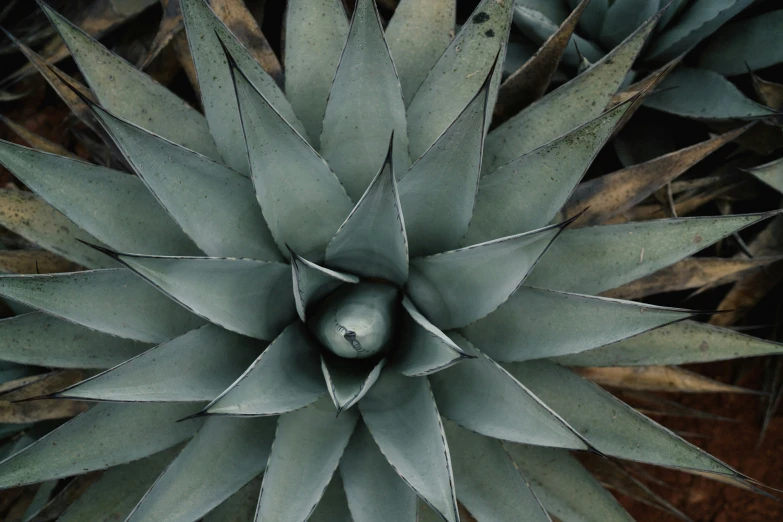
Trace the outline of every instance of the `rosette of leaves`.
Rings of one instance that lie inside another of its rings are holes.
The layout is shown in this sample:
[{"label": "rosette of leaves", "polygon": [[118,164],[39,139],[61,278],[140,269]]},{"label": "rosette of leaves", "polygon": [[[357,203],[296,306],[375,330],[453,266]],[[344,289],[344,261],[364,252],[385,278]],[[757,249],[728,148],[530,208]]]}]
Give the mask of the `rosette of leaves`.
[{"label": "rosette of leaves", "polygon": [[670,74],[659,87],[660,92],[647,100],[646,105],[660,111],[689,118],[714,120],[744,118],[764,118],[774,114],[769,108],[748,98],[728,79],[783,62],[783,37],[778,29],[783,23],[783,11],[773,2],[767,7],[752,8],[753,0],[592,0],[583,7],[578,0],[515,0],[514,23],[522,34],[513,48],[519,53],[518,62],[533,54],[537,45],[553,34],[573,9],[584,9],[564,57],[564,62],[573,70],[581,69],[601,59],[656,12],[663,9],[661,18],[637,64],[640,69],[652,70],[686,55],[685,62]]},{"label": "rosette of leaves", "polygon": [[761,214],[663,220],[569,229],[573,219],[552,223],[600,149],[639,101],[610,103],[655,23],[648,21],[595,66],[488,133],[514,6],[507,0],[483,0],[454,38],[454,1],[403,1],[384,31],[373,0],[358,0],[350,22],[338,0],[291,0],[287,6],[284,93],[202,0],[181,0],[184,21],[199,79],[203,115],[42,5],[72,53],[92,92],[73,86],[136,175],[0,142],[0,162],[36,193],[4,191],[1,221],[38,244],[88,269],[65,274],[0,276],[0,294],[37,310],[0,322],[0,358],[16,364],[106,370],[44,398],[97,404],[0,463],[0,486],[6,488],[106,470],[59,520],[196,521],[459,521],[458,501],[477,521],[516,520],[629,520],[629,516],[569,452],[583,451],[745,481],[743,476],[576,374],[567,367],[663,365],[779,352],[780,347],[688,320],[694,312],[596,296],[669,265],[769,215]]}]

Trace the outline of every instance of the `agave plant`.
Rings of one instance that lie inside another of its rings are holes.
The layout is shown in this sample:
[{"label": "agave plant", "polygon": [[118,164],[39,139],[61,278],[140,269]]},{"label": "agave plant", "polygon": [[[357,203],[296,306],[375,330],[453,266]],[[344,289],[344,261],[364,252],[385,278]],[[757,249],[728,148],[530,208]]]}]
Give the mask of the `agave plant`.
[{"label": "agave plant", "polygon": [[594,66],[488,134],[514,7],[511,1],[483,0],[453,40],[455,1],[409,0],[402,3],[384,31],[373,0],[358,0],[350,23],[339,0],[289,0],[286,24],[286,90],[285,95],[202,0],[180,0],[202,96],[204,116],[43,5],[94,93],[78,92],[137,176],[0,141],[0,162],[36,193],[4,191],[0,218],[29,239],[90,269],[67,274],[0,276],[0,294],[38,310],[0,322],[0,358],[17,364],[106,370],[45,398],[90,401],[98,404],[0,463],[0,486],[6,488],[109,469],[59,520],[197,521],[369,521],[459,520],[458,500],[477,521],[512,520],[630,520],[626,513],[569,452],[577,450],[743,480],[744,476],[614,398],[566,366],[673,364],[779,352],[780,347],[687,320],[693,312],[601,297],[599,293],[649,274],[765,218],[768,214],[676,219],[569,229],[571,221],[552,223],[599,150],[634,108],[639,97],[607,107],[654,26],[650,19]]},{"label": "agave plant", "polygon": [[705,42],[661,86],[661,93],[648,99],[647,105],[661,111],[685,117],[703,119],[753,118],[770,116],[771,111],[743,95],[727,78],[770,66],[783,61],[779,27],[783,20],[783,10],[773,10],[736,20],[755,0],[593,0],[583,5],[577,0],[515,0],[514,23],[523,35],[514,48],[519,55],[513,62],[518,62],[534,52],[535,46],[553,34],[574,8],[581,11],[580,19],[564,57],[564,62],[574,70],[581,70],[585,65],[599,60],[660,9],[664,9],[659,23],[637,64],[640,69],[654,69],[688,54],[699,44]]}]

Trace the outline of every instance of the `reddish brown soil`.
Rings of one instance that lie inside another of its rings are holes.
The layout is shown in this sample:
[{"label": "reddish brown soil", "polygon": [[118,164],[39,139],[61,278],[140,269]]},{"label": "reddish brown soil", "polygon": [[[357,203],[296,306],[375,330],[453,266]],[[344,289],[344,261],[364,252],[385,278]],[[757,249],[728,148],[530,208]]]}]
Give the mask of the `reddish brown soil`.
[{"label": "reddish brown soil", "polygon": [[[704,438],[689,438],[689,440],[743,473],[773,488],[783,489],[783,417],[774,417],[761,445],[757,447],[762,413],[760,397],[751,395],[682,395],[675,398],[683,404],[713,414],[740,420],[735,423],[698,419],[670,418],[656,419],[675,431],[701,434]],[[696,522],[769,522],[783,520],[783,502],[772,499],[707,479],[678,472],[650,468],[645,471],[666,482],[667,486],[650,485],[656,492]],[[724,363],[709,365],[699,368],[701,372],[724,382],[735,383],[748,388],[759,389],[762,361],[752,363],[752,371],[737,381],[738,364]],[[620,499],[639,522],[675,522],[678,518],[625,498]]]}]

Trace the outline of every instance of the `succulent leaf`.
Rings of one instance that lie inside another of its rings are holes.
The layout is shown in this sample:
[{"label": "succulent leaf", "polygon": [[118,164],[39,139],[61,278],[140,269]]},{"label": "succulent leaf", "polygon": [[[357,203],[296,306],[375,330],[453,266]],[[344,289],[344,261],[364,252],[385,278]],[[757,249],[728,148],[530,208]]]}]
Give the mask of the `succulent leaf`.
[{"label": "succulent leaf", "polygon": [[408,244],[395,173],[394,154],[394,137],[388,143],[388,150],[385,161],[363,195],[327,246],[325,263],[329,266],[368,278],[379,278],[401,285],[408,278]]},{"label": "succulent leaf", "polygon": [[325,109],[334,77],[349,31],[349,24],[341,0],[290,0],[287,5],[285,42],[284,43],[286,96],[306,129],[313,147],[319,148]]},{"label": "succulent leaf", "polygon": [[381,452],[364,424],[359,424],[349,442],[339,467],[348,503],[354,522],[416,522],[416,511],[417,497],[415,493],[398,475]]},{"label": "succulent leaf", "polygon": [[339,359],[335,360],[327,355],[321,355],[321,366],[327,388],[337,410],[338,414],[344,410],[350,408],[361,400],[375,383],[386,363],[386,358],[368,365],[358,361],[349,363]]},{"label": "succulent leaf", "polygon": [[[212,324],[208,324],[156,347],[109,370],[58,392],[56,397],[108,401],[131,402],[172,402],[211,401],[237,379],[265,347],[263,342],[230,332]],[[187,371],[183,371],[183,363],[187,359]]]},{"label": "succulent leaf", "polygon": [[339,475],[335,473],[313,512],[313,514],[308,518],[308,522],[353,522],[351,515],[342,481]]},{"label": "succulent leaf", "polygon": [[489,91],[493,69],[491,69],[484,84],[467,106],[436,141],[399,181],[399,197],[409,239],[411,257],[428,255],[457,248],[467,229],[473,214],[477,188],[481,167]]},{"label": "succulent leaf", "polygon": [[564,521],[587,522],[633,522],[632,518],[594,476],[583,467],[577,459],[564,450],[517,444],[504,444],[507,450],[515,463],[521,470],[529,481],[531,488],[549,513]]},{"label": "succulent leaf", "polygon": [[[558,25],[537,9],[528,8],[523,5],[516,5],[513,14],[513,19],[515,24],[526,37],[538,42],[544,42],[558,31]],[[566,64],[572,67],[578,65],[581,59],[585,58],[596,62],[603,57],[604,51],[590,41],[577,34],[572,34],[564,53],[563,60]],[[580,19],[591,16],[587,12],[593,3],[592,0],[586,7]]]},{"label": "succulent leaf", "polygon": [[408,105],[423,81],[427,74],[450,44],[455,31],[456,0],[402,0],[395,10],[385,32],[386,39],[397,70],[399,74],[404,99]]},{"label": "succulent leaf", "polygon": [[564,224],[559,224],[435,255],[412,260],[410,276],[406,285],[408,295],[424,316],[440,329],[460,328],[489,314],[509,298],[525,279],[537,262],[562,231]]},{"label": "succulent leaf", "polygon": [[211,10],[205,0],[180,0],[183,18],[186,25],[191,54],[196,68],[206,118],[211,132],[224,163],[236,171],[248,176],[250,172],[238,104],[233,87],[233,81],[224,46],[253,84],[282,116],[301,134],[305,135],[304,128],[295,115],[286,97],[272,78]]},{"label": "succulent leaf", "polygon": [[783,159],[779,159],[747,170],[754,176],[779,192],[783,193]]},{"label": "succulent leaf", "polygon": [[116,259],[164,293],[192,312],[231,331],[260,339],[271,340],[296,317],[292,285],[289,275],[289,267],[285,263],[258,261],[250,259],[147,256],[114,253]]},{"label": "succulent leaf", "polygon": [[[495,63],[504,63],[512,10],[515,2],[510,1],[482,0],[446,50],[427,75],[408,108],[408,133],[410,141],[410,156],[417,159],[428,149],[459,115],[478,91]],[[493,108],[502,75],[502,68],[495,66],[488,97],[488,106]],[[491,111],[487,112],[485,124],[488,128]]]},{"label": "succulent leaf", "polygon": [[326,245],[350,211],[353,205],[331,168],[250,83],[241,70],[234,67],[232,71],[247,145],[251,171],[257,199],[272,235],[281,251],[286,252],[288,246],[302,256],[320,258]]},{"label": "succulent leaf", "polygon": [[668,219],[566,230],[544,255],[526,281],[527,285],[541,288],[591,294],[596,294],[642,277],[682,259],[747,226],[774,215],[768,213],[740,215],[725,217],[701,217]]},{"label": "succulent leaf", "polygon": [[481,353],[459,334],[452,333],[451,337],[465,352],[475,357],[429,377],[438,406],[443,416],[466,428],[488,437],[528,444],[575,449],[587,449],[587,445],[562,418],[549,408],[543,402],[499,365]]},{"label": "succulent leaf", "polygon": [[614,0],[606,11],[599,37],[600,42],[607,48],[611,49],[617,46],[645,21],[656,14],[661,6],[661,0]]},{"label": "succulent leaf", "polygon": [[277,260],[281,258],[253,194],[251,182],[245,177],[205,157],[178,146],[116,117],[99,107],[92,105],[93,111],[109,132],[131,165],[162,205],[182,228],[208,256],[253,256],[265,260]]},{"label": "succulent leaf", "polygon": [[[514,377],[527,386],[549,406],[561,415],[599,451],[611,456],[675,468],[709,472],[737,478],[739,474],[729,467],[617,399],[596,385],[580,377],[569,370],[552,362],[542,360],[522,363],[511,363],[503,365]],[[632,439],[626,436],[629,432],[636,434]]]},{"label": "succulent leaf", "polygon": [[156,481],[127,518],[127,522],[154,522],[165,520],[172,522],[191,522],[200,518],[224,501],[264,470],[275,435],[276,418],[241,419],[237,418],[211,418],[206,420],[200,430]]},{"label": "succulent leaf", "polygon": [[[580,21],[580,28],[593,39],[597,39],[600,34],[609,5],[613,0],[591,0],[590,5],[588,5]],[[575,8],[580,0],[568,0],[568,4],[571,9]]]},{"label": "succulent leaf", "polygon": [[83,241],[94,244],[100,241],[81,229],[74,223],[42,199],[29,192],[10,189],[0,189],[0,225],[30,241],[67,259],[89,268],[108,268],[118,266],[116,262],[78,241]]},{"label": "succulent leaf", "polygon": [[102,242],[116,249],[124,251],[178,255],[198,255],[200,251],[182,230],[161,207],[139,178],[117,171],[75,160],[26,148],[0,140],[0,163],[11,171],[15,176],[83,229]]},{"label": "succulent leaf", "polygon": [[[80,474],[90,471],[100,470],[146,457],[175,445],[191,437],[201,424],[200,420],[176,421],[196,411],[199,404],[178,403],[177,404],[99,404],[56,429],[21,451],[0,462],[0,487],[6,488]],[[82,436],[89,431],[90,437]]]},{"label": "succulent leaf", "polygon": [[60,522],[112,522],[125,519],[155,480],[183,448],[177,446],[143,459],[109,469],[81,496],[68,508],[58,520]]},{"label": "succulent leaf", "polygon": [[326,392],[323,376],[320,371],[317,346],[300,323],[294,323],[285,329],[238,379],[209,405],[204,410],[207,414],[230,415],[276,415],[301,408],[313,402]]},{"label": "succulent leaf", "polygon": [[33,312],[0,320],[0,359],[21,364],[54,368],[68,368],[101,369],[110,368],[136,356],[149,349],[151,345],[132,340],[123,339],[99,332],[41,312]]},{"label": "succulent leaf", "polygon": [[261,485],[261,477],[258,477],[247,484],[228,499],[213,510],[203,518],[203,522],[253,522],[258,499],[258,495]]},{"label": "succulent leaf", "polygon": [[[734,16],[752,4],[754,0],[693,0],[671,26],[658,36],[647,52],[648,58],[667,61],[682,53],[686,52],[698,43],[713,33]],[[670,6],[671,9],[682,6]]]},{"label": "succulent leaf", "polygon": [[578,353],[563,356],[556,359],[559,364],[570,366],[629,366],[674,365],[710,362],[745,357],[780,354],[783,350],[782,344],[756,338],[724,328],[693,321],[684,321],[665,326],[621,341],[617,343]]},{"label": "succulent leaf", "polygon": [[[622,82],[657,21],[656,17],[647,21],[620,45],[586,71],[506,121],[488,135],[485,144],[483,173],[491,172],[510,161],[545,144],[600,116]],[[583,13],[582,21],[593,3]]]},{"label": "succulent leaf", "polygon": [[398,351],[392,362],[392,368],[407,376],[421,376],[436,372],[455,364],[467,356],[458,345],[425,318],[408,298],[404,297],[402,303],[408,317],[403,322],[403,333],[400,339]]},{"label": "succulent leaf", "polygon": [[304,522],[315,508],[333,476],[357,422],[358,414],[353,410],[349,410],[338,416],[334,415],[334,409],[328,398],[323,399],[303,409],[282,415],[279,419],[274,441],[262,485],[255,522],[275,520],[295,522]]},{"label": "succulent leaf", "polygon": [[547,225],[556,216],[599,152],[632,106],[632,102],[627,102],[614,108],[588,123],[549,143],[516,159],[480,179],[473,217],[463,243],[469,244],[515,234]]},{"label": "succulent leaf", "polygon": [[459,522],[450,456],[439,413],[426,377],[405,377],[391,370],[387,369],[359,405],[362,417],[374,440],[389,463],[408,485],[447,522]]},{"label": "succulent leaf", "polygon": [[749,67],[752,70],[760,69],[783,62],[783,42],[780,29],[783,25],[783,10],[775,10],[756,17],[728,24],[715,33],[699,56],[698,67],[709,69],[724,75],[734,76],[746,73]]},{"label": "succulent leaf", "polygon": [[172,92],[107,49],[40,0],[39,4],[63,39],[92,90],[101,104],[109,111],[150,131],[160,135],[184,147],[219,161],[220,155],[208,128],[206,119]]},{"label": "succulent leaf", "polygon": [[357,0],[350,29],[330,92],[325,111],[320,142],[322,155],[328,162],[352,199],[357,201],[371,182],[373,174],[384,168],[384,152],[389,150],[389,135],[393,136],[394,143],[393,162],[397,171],[404,172],[410,164],[405,109],[399,80],[383,34],[381,22],[374,0]]},{"label": "succulent leaf", "polygon": [[[493,359],[500,362],[519,361],[553,357],[592,350],[692,316],[694,312],[682,309],[668,308],[614,299],[546,290],[528,287],[522,287],[494,312],[461,330],[464,336]],[[645,347],[644,352],[648,354],[658,353]]]},{"label": "succulent leaf", "polygon": [[290,257],[294,290],[294,297],[298,315],[303,322],[306,318],[306,310],[309,305],[318,301],[344,283],[354,284],[359,282],[359,278],[353,275],[335,271],[318,265],[301,257],[291,250]]},{"label": "succulent leaf", "polygon": [[485,437],[465,429],[448,420],[445,424],[445,432],[451,448],[458,499],[472,515],[480,520],[490,520],[500,522],[514,522],[519,520],[520,513],[525,513],[525,519],[534,522],[552,522],[531,490],[525,479],[513,462],[500,441]]},{"label": "succulent leaf", "polygon": [[[152,343],[165,342],[203,324],[202,320],[166,297],[128,270],[122,269],[105,269],[65,274],[5,276],[0,277],[0,294],[53,315],[86,327],[123,338]],[[122,295],[116,293],[121,287]]]},{"label": "succulent leaf", "polygon": [[698,119],[743,119],[769,117],[774,115],[775,111],[749,99],[730,82],[719,74],[708,70],[678,67],[659,85],[659,92],[652,94],[645,102],[646,106],[668,113]]}]

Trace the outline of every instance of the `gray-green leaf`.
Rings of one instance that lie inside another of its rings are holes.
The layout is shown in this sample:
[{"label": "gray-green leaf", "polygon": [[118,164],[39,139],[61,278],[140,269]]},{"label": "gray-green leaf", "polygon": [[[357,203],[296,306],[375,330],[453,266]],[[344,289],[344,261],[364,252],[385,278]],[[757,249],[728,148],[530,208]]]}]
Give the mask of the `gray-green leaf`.
[{"label": "gray-green leaf", "polygon": [[0,462],[0,487],[7,488],[104,469],[143,458],[175,445],[192,436],[201,424],[200,420],[177,421],[193,413],[199,408],[196,404],[99,404],[46,435],[20,452]]},{"label": "gray-green leaf", "polygon": [[348,35],[349,25],[342,2],[338,0],[290,0],[287,4],[284,45],[286,94],[295,112],[301,120],[310,138],[310,142],[315,148],[319,147],[325,109],[336,70]]},{"label": "gray-green leaf", "polygon": [[746,170],[763,182],[765,183],[779,192],[783,193],[783,158],[752,168]]},{"label": "gray-green leaf", "polygon": [[678,261],[741,229],[773,215],[767,213],[717,217],[701,217],[666,219],[643,222],[581,228],[565,231],[544,255],[526,281],[527,285],[543,288],[589,294],[596,294],[619,286],[644,276]]},{"label": "gray-green leaf", "polygon": [[339,63],[326,106],[320,143],[322,155],[330,164],[351,198],[356,201],[363,195],[373,177],[382,167],[389,144],[389,137],[394,135],[394,166],[400,172],[404,172],[410,164],[405,109],[399,80],[383,34],[381,22],[374,0],[357,0],[348,38]]},{"label": "gray-green leaf", "polygon": [[196,314],[231,331],[265,340],[271,340],[296,317],[290,269],[286,263],[259,261],[248,259],[147,256],[115,254],[117,259],[161,291]]},{"label": "gray-green leaf", "polygon": [[342,481],[339,475],[335,473],[312,514],[307,520],[310,522],[353,522],[349,508],[348,503]]},{"label": "gray-green leaf", "polygon": [[156,290],[150,285],[126,269],[105,269],[65,274],[4,276],[0,277],[0,294],[51,314],[83,326],[123,338],[152,343],[165,342],[203,324],[202,320]]},{"label": "gray-green leaf", "polygon": [[315,303],[344,283],[354,284],[359,282],[359,278],[350,274],[334,271],[307,260],[291,251],[291,263],[295,302],[298,315],[303,322],[306,318],[306,310],[309,305]]},{"label": "gray-green leaf", "polygon": [[459,500],[472,515],[480,520],[490,520],[494,522],[518,522],[522,513],[525,521],[536,522],[552,522],[529,487],[526,480],[504,449],[500,441],[479,435],[460,427],[448,420],[445,424],[445,433],[452,451],[452,459]]},{"label": "gray-green leaf", "polygon": [[734,119],[767,117],[776,114],[773,110],[750,100],[730,82],[719,74],[708,70],[679,67],[665,78],[658,87],[659,91],[653,94],[645,101],[645,105],[654,109],[680,116],[698,119]]},{"label": "gray-green leaf", "polygon": [[69,368],[102,369],[112,367],[138,355],[151,347],[151,345],[102,333],[41,312],[34,312],[0,320],[0,359],[23,364],[55,368]]},{"label": "gray-green leaf", "polygon": [[516,465],[522,470],[529,482],[531,487],[549,513],[566,522],[633,522],[633,520],[617,501],[599,482],[596,478],[581,465],[577,459],[564,450],[517,444],[505,444],[506,448]]},{"label": "gray-green leaf", "polygon": [[161,203],[182,228],[208,256],[248,256],[266,260],[276,260],[281,258],[253,194],[252,184],[249,179],[205,157],[178,146],[116,117],[99,107],[92,105],[93,111],[107,129],[129,162]]},{"label": "gray-green leaf", "polygon": [[618,47],[583,73],[526,108],[505,122],[486,137],[483,173],[491,172],[512,160],[543,145],[596,118],[604,112],[605,108],[625,78],[639,52],[656,23],[658,17],[654,17],[641,26]]},{"label": "gray-green leaf", "polygon": [[199,152],[215,160],[220,160],[220,155],[209,131],[206,120],[202,115],[165,87],[156,82],[150,77],[107,49],[41,1],[41,7],[66,43],[82,73],[103,107],[117,115],[189,149]]},{"label": "gray-green leaf", "polygon": [[775,355],[783,353],[783,345],[742,334],[728,329],[692,321],[684,321],[662,327],[608,346],[576,354],[563,356],[556,359],[558,363],[569,366],[629,366],[674,365],[709,362],[746,357],[752,357],[766,355]]},{"label": "gray-green leaf", "polygon": [[380,278],[400,285],[404,283],[408,276],[408,246],[405,227],[398,194],[393,155],[394,144],[390,140],[386,158],[379,171],[355,207],[327,246],[326,253],[326,263],[331,267],[369,278]]},{"label": "gray-green leaf", "polygon": [[442,329],[460,328],[489,314],[509,298],[524,280],[540,258],[562,230],[562,225],[553,225],[535,231],[502,238],[452,251],[412,260],[410,275],[406,287],[409,296],[419,309],[433,324]]},{"label": "gray-green leaf", "polygon": [[0,163],[7,168],[26,185],[79,226],[107,245],[122,251],[168,255],[198,255],[200,251],[171,218],[150,193],[139,178],[106,168],[19,146],[0,140]]},{"label": "gray-green leaf", "polygon": [[[482,0],[446,50],[427,75],[408,108],[410,152],[412,158],[418,158],[432,145],[465,108],[483,83],[495,63],[503,63],[514,1]],[[495,67],[489,94],[489,106],[493,107],[502,74],[502,67]],[[486,124],[491,116],[489,111]]]},{"label": "gray-green leaf", "polygon": [[598,450],[610,456],[680,469],[703,471],[737,477],[737,473],[726,465],[620,401],[604,390],[567,369],[552,362],[542,360],[522,363],[512,363],[504,365],[516,378],[527,386],[547,404],[561,415]]},{"label": "gray-green leaf", "polygon": [[587,445],[561,418],[499,365],[477,350],[467,340],[452,332],[451,337],[467,353],[475,357],[429,377],[439,408],[444,416],[473,431],[489,437],[528,444],[575,449],[586,449]]},{"label": "gray-green leaf", "polygon": [[83,230],[53,207],[40,198],[29,192],[11,189],[0,189],[0,224],[13,232],[38,245],[67,259],[90,268],[101,268],[116,267],[117,263],[99,252],[79,242],[79,240],[91,243],[98,243],[97,239]]},{"label": "gray-green leaf", "polygon": [[304,257],[320,259],[327,244],[353,207],[353,203],[328,165],[251,84],[241,71],[235,68],[233,72],[236,92],[241,112],[245,139],[247,144],[251,171],[257,199],[272,235],[281,251],[286,252],[288,246]]},{"label": "gray-green leaf", "polygon": [[749,69],[754,70],[764,68],[778,63],[783,62],[783,33],[780,29],[783,25],[783,9],[765,13],[757,17],[728,24],[715,33],[699,56],[699,67],[709,69],[724,75],[737,75],[746,73]]},{"label": "gray-green leaf", "polygon": [[274,437],[277,418],[244,419],[238,418],[212,418],[207,420],[199,431],[144,496],[128,518],[126,522],[191,522],[200,518],[224,501],[264,470]]},{"label": "gray-green leaf", "polygon": [[485,132],[484,128],[491,77],[489,75],[483,86],[458,117],[399,181],[399,195],[410,244],[411,257],[429,255],[457,248],[466,231],[473,215],[477,184],[480,175]]},{"label": "gray-green leaf", "polygon": [[453,476],[448,448],[438,410],[426,377],[406,377],[387,369],[376,384],[359,404],[363,419],[379,448],[390,464],[408,485],[448,522],[457,522],[458,518]]},{"label": "gray-green leaf", "polygon": [[358,415],[353,409],[336,416],[330,400],[326,398],[301,410],[285,414],[279,418],[276,435],[263,481],[255,522],[279,521],[294,522],[304,522],[310,515],[323,494],[336,469],[355,427]]},{"label": "gray-green leaf", "polygon": [[386,363],[386,358],[376,363],[364,364],[364,360],[346,360],[321,354],[321,366],[327,388],[337,410],[338,414],[344,410],[350,408],[360,400],[370,389],[374,385]]},{"label": "gray-green leaf", "polygon": [[410,103],[427,74],[450,44],[455,26],[456,0],[402,0],[395,10],[385,32],[387,42],[399,75],[404,99]]},{"label": "gray-green leaf", "polygon": [[303,407],[313,402],[325,393],[326,389],[319,365],[318,346],[311,338],[302,324],[297,322],[285,329],[237,380],[205,409],[207,414],[244,415],[276,415]]},{"label": "gray-green leaf", "polygon": [[[486,317],[462,329],[461,333],[480,349],[494,359],[500,361],[519,361],[553,357],[582,352],[622,340],[675,321],[679,321],[694,314],[686,310],[667,308],[614,299],[522,287],[497,310]],[[659,350],[651,350],[645,353],[658,355]]]},{"label": "gray-green leaf", "polygon": [[394,470],[381,452],[365,426],[361,423],[355,430],[339,466],[349,506],[355,522],[416,522],[416,494],[401,478]]},{"label": "gray-green leaf", "polygon": [[601,149],[632,105],[629,101],[607,112],[590,122],[547,144],[516,159],[481,178],[479,184],[474,213],[463,244],[469,244],[532,230],[546,225],[556,216]]},{"label": "gray-green leaf", "polygon": [[132,402],[172,402],[209,401],[215,398],[240,376],[264,348],[265,343],[227,331],[216,325],[208,324],[156,347],[109,370],[56,393],[57,397],[109,401]]}]

